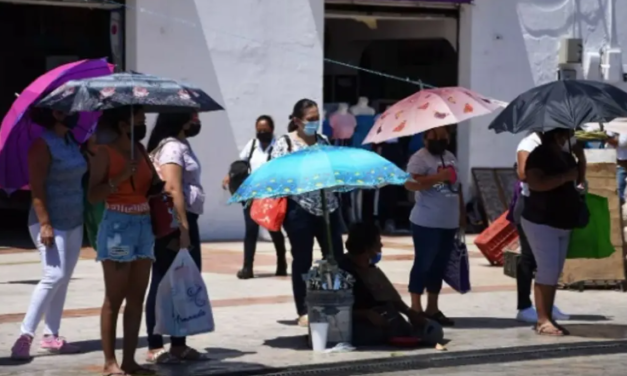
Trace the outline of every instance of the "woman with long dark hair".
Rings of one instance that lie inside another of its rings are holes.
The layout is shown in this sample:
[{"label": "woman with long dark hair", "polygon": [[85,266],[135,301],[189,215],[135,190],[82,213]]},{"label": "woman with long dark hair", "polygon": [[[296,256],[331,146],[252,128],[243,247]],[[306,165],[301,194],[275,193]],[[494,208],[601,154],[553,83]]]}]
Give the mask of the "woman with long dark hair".
[{"label": "woman with long dark hair", "polygon": [[[148,283],[153,256],[154,239],[147,195],[154,176],[147,159],[141,157],[146,153],[140,142],[146,135],[145,115],[141,106],[132,106],[103,111],[103,122],[114,137],[110,142],[99,147],[91,163],[90,180],[88,198],[91,203],[105,202],[105,210],[97,233],[97,260],[102,263],[105,286],[105,298],[101,312],[101,338],[105,361],[103,373],[107,375],[138,374],[155,373],[140,366],[135,360],[142,315],[144,298]],[[123,362],[118,364],[115,354],[116,331],[118,315],[124,301],[124,321]],[[135,143],[131,142],[133,132]]]},{"label": "woman with long dark hair", "polygon": [[81,350],[77,347],[69,344],[59,333],[62,314],[68,287],[74,269],[78,261],[83,237],[83,191],[81,180],[87,169],[87,164],[80,151],[79,146],[72,136],[71,131],[77,123],[78,114],[70,115],[46,109],[33,108],[30,115],[33,121],[45,128],[40,137],[34,141],[28,153],[29,180],[31,189],[32,203],[28,222],[30,234],[41,256],[44,274],[32,295],[30,305],[21,326],[21,333],[11,350],[11,358],[16,359],[29,359],[31,345],[39,322],[45,316],[44,335],[40,343],[41,349],[56,353],[75,353]]},{"label": "woman with long dark hair", "polygon": [[152,268],[152,277],[146,305],[146,320],[149,350],[147,360],[154,363],[175,363],[182,360],[194,361],[207,359],[205,354],[187,346],[185,337],[171,337],[170,352],[165,350],[162,336],[154,333],[156,297],[159,284],[176,257],[178,250],[186,248],[201,271],[202,259],[198,219],[203,213],[205,195],[201,184],[201,166],[187,139],[197,136],[202,129],[197,113],[185,112],[183,113],[164,113],[159,115],[148,143],[148,151],[155,166],[165,183],[165,190],[172,197],[176,217],[179,223],[178,230],[167,236],[157,239],[155,243],[155,262]]},{"label": "woman with long dark hair", "polygon": [[[289,197],[286,217],[283,225],[288,235],[291,247],[292,257],[292,280],[293,292],[300,326],[308,326],[307,310],[305,302],[306,296],[306,285],[301,275],[308,273],[313,261],[313,253],[314,239],[325,239],[325,223],[323,217],[322,205],[320,192],[316,191]],[[308,99],[301,99],[296,103],[290,116],[290,128],[295,130],[283,136],[277,140],[271,154],[275,158],[318,144],[328,144],[326,137],[318,133],[320,126],[320,113],[316,102]],[[337,195],[331,192],[326,192],[327,206],[330,213],[330,223],[333,252],[338,261],[343,256],[342,222]],[[329,246],[326,241],[321,241],[320,245],[323,255],[329,254]]]}]

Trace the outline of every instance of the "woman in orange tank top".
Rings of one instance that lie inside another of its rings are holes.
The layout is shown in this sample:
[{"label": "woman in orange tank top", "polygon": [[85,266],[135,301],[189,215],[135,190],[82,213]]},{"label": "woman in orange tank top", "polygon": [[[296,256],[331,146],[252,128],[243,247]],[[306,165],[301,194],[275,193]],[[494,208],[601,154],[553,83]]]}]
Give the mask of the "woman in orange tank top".
[{"label": "woman in orange tank top", "polygon": [[[143,303],[154,255],[153,251],[154,241],[147,195],[153,178],[153,171],[148,162],[144,148],[139,142],[146,134],[145,115],[140,106],[104,110],[99,126],[103,126],[114,136],[112,141],[98,148],[91,167],[88,200],[93,203],[105,201],[105,209],[98,231],[97,240],[97,260],[102,262],[105,285],[105,299],[101,312],[101,322],[102,344],[105,360],[103,373],[107,375],[124,374],[151,373],[152,371],[143,368],[134,360],[143,310]],[[115,356],[116,327],[119,310],[126,299],[124,314],[124,331],[123,360],[119,365]],[[132,145],[130,139],[132,123],[136,143]]]}]

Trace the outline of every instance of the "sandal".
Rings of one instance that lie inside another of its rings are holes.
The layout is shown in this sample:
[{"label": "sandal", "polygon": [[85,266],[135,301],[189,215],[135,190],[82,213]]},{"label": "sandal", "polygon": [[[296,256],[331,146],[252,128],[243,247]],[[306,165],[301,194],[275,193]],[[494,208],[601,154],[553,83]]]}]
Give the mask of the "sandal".
[{"label": "sandal", "polygon": [[447,317],[440,311],[438,311],[438,312],[432,315],[426,315],[427,317],[428,318],[438,323],[443,327],[451,327],[455,325],[455,322],[451,319]]},{"label": "sandal", "polygon": [[211,359],[207,353],[201,353],[194,349],[190,347],[186,347],[179,356],[173,355],[175,357],[182,361],[207,361],[211,360]]},{"label": "sandal", "polygon": [[154,364],[180,364],[180,359],[174,356],[169,352],[164,349],[162,349],[153,353],[149,352],[146,358],[146,362]]},{"label": "sandal", "polygon": [[549,336],[560,337],[565,335],[564,331],[559,328],[552,323],[548,322],[542,325],[536,324],[535,329],[536,334],[539,335]]}]

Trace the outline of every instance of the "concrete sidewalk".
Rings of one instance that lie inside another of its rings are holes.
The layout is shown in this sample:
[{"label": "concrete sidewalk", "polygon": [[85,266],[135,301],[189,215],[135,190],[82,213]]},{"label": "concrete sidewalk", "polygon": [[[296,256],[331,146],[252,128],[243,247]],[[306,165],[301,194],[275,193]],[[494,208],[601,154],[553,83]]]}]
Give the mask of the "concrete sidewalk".
[{"label": "concrete sidewalk", "polygon": [[[426,348],[414,350],[394,349],[365,350],[346,353],[316,354],[306,348],[306,329],[295,326],[296,313],[292,300],[290,279],[274,277],[274,252],[270,244],[260,242],[255,267],[258,278],[245,281],[239,280],[234,276],[242,261],[242,243],[212,243],[203,245],[203,274],[211,296],[217,328],[214,333],[188,338],[189,345],[209,352],[214,361],[161,368],[160,375],[207,375],[238,371],[389,357],[402,355],[435,353],[436,349]],[[490,267],[483,257],[473,246],[469,246],[473,292],[462,296],[447,288],[442,297],[442,310],[457,321],[456,328],[446,330],[448,352],[553,344],[627,339],[627,299],[622,293],[610,291],[589,291],[583,292],[558,291],[558,304],[562,310],[574,315],[568,327],[574,335],[563,338],[538,337],[528,325],[514,322],[516,304],[515,281],[503,275],[502,269]],[[92,249],[85,249],[75,272],[66,303],[61,334],[83,347],[83,354],[67,356],[36,356],[31,363],[17,363],[8,359],[11,347],[19,332],[19,327],[35,284],[40,276],[39,255],[32,250],[2,249],[0,253],[0,293],[2,297],[0,308],[0,376],[25,374],[49,376],[99,374],[102,366],[98,315],[103,296],[103,286],[100,265],[93,261],[94,255]],[[381,266],[407,299],[407,282],[413,259],[411,238],[384,238],[385,249]],[[137,360],[141,362],[146,354],[145,329],[142,329],[142,348],[138,350]]]}]

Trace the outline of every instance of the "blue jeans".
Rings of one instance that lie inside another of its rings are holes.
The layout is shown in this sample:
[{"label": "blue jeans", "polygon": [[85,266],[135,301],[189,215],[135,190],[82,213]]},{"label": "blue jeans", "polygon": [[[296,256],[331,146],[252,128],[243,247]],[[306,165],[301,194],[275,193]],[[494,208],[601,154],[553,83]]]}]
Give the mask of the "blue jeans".
[{"label": "blue jeans", "polygon": [[454,245],[457,229],[429,228],[411,224],[415,254],[414,263],[410,273],[409,292],[413,294],[423,294],[426,287],[427,293],[437,294],[441,291],[443,280],[446,270]]},{"label": "blue jeans", "polygon": [[619,198],[621,203],[623,203],[625,198],[625,191],[627,187],[627,171],[624,167],[620,166],[617,166],[617,180],[618,192]]},{"label": "blue jeans", "polygon": [[154,238],[150,215],[127,214],[115,211],[105,210],[102,220],[99,227],[97,238],[97,261],[105,260],[109,260],[117,262],[131,262],[137,259],[146,258],[154,260]]}]

